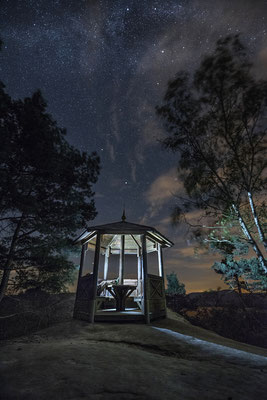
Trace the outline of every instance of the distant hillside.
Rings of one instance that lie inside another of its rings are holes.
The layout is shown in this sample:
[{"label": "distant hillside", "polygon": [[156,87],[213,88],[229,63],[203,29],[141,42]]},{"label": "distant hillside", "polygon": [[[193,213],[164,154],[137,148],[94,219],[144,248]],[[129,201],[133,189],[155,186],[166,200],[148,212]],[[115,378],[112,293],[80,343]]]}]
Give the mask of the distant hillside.
[{"label": "distant hillside", "polygon": [[73,293],[50,294],[39,290],[33,290],[31,289],[26,292],[17,296],[5,296],[0,305],[0,339],[3,339],[15,337],[37,331],[38,329],[45,328],[54,324],[72,319],[73,310],[75,298],[75,294]]},{"label": "distant hillside", "polygon": [[267,294],[255,294],[245,293],[241,296],[236,292],[228,290],[219,290],[221,291],[199,292],[193,292],[188,294],[184,296],[179,295],[171,296],[167,296],[169,304],[175,303],[177,307],[197,307],[201,306],[212,307],[223,307],[228,306],[243,307],[244,304],[247,307],[256,307],[260,309],[267,308]]},{"label": "distant hillside", "polygon": [[225,337],[246,343],[267,348],[267,296],[263,294],[242,294],[242,296],[235,292],[227,290],[217,291],[193,293],[183,296],[181,295],[167,296],[167,306],[172,310],[182,315],[193,324],[213,331]]}]

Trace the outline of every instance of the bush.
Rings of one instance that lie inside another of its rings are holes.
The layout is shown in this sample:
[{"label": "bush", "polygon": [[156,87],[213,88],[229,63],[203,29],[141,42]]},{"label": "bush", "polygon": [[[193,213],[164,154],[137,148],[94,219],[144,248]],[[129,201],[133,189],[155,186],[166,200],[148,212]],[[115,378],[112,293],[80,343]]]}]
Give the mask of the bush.
[{"label": "bush", "polygon": [[181,284],[178,279],[176,274],[173,272],[168,275],[166,275],[167,279],[167,288],[166,293],[170,295],[174,295],[178,294],[185,295],[186,293],[185,286],[182,282]]}]

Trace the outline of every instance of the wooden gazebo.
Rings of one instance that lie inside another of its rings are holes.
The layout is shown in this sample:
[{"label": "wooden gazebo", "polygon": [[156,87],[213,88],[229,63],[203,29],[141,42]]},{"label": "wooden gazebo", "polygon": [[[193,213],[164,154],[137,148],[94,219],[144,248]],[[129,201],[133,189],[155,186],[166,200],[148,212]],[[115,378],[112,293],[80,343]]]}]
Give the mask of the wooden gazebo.
[{"label": "wooden gazebo", "polygon": [[[98,321],[119,321],[123,320],[132,321],[140,320],[148,323],[153,319],[166,316],[166,310],[162,248],[171,247],[173,243],[152,227],[127,222],[123,212],[122,220],[114,223],[89,227],[74,243],[82,245],[80,267],[74,311],[74,318],[91,322]],[[126,279],[125,274],[125,255],[133,255],[137,258],[136,279]],[[119,255],[118,275],[117,279],[108,279],[109,269],[109,260],[114,255]],[[86,253],[89,249],[94,251],[93,271],[84,275]],[[150,274],[149,253],[157,252],[158,274]],[[99,279],[99,265],[100,255],[104,255],[103,279]]]}]

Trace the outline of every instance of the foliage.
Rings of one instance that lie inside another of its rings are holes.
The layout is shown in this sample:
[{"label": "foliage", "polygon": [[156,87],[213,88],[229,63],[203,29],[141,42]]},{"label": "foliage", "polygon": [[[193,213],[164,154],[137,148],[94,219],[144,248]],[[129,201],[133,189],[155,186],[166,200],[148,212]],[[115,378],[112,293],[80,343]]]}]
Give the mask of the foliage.
[{"label": "foliage", "polygon": [[0,225],[1,230],[0,259],[0,267],[2,271],[2,279],[0,287],[0,301],[4,293],[11,275],[14,287],[17,290],[40,286],[44,289],[55,292],[65,290],[67,285],[73,278],[74,264],[68,260],[66,252],[72,245],[72,240],[78,229],[84,228],[87,222],[97,216],[93,197],[92,184],[96,182],[99,172],[99,158],[96,153],[89,154],[81,152],[70,145],[66,139],[66,131],[58,126],[56,122],[47,112],[47,105],[40,91],[35,92],[32,96],[21,100],[13,100],[6,94],[4,85],[0,83]]},{"label": "foliage", "polygon": [[186,293],[185,286],[184,284],[179,282],[178,278],[176,273],[172,272],[172,273],[166,275],[167,279],[167,288],[166,293],[170,295],[180,294],[185,295]]},{"label": "foliage", "polygon": [[75,275],[75,270],[73,267],[73,263],[69,261],[66,257],[60,254],[58,255],[49,256],[49,249],[47,249],[47,257],[45,258],[41,268],[31,267],[17,271],[17,273],[11,281],[13,284],[13,292],[17,292],[31,288],[41,289],[46,291],[52,293],[66,292],[68,285],[74,283]]},{"label": "foliage", "polygon": [[52,294],[36,289],[29,289],[24,293],[14,296],[5,296],[3,300],[0,304],[0,316],[1,320],[0,329],[0,340],[13,338],[18,336],[30,334],[38,330],[42,329],[60,322],[66,321],[70,319],[73,311],[73,303],[76,295],[72,293],[66,293]]},{"label": "foliage", "polygon": [[244,311],[244,310],[234,306],[228,307],[200,307],[193,313],[184,309],[181,314],[194,325],[213,331],[222,336],[235,340],[258,346],[267,347],[266,332],[266,310],[251,309],[249,308]]},{"label": "foliage", "polygon": [[170,309],[186,318],[193,324],[215,332],[222,336],[252,344],[267,347],[266,324],[267,311],[266,310],[266,296],[262,294],[243,293],[241,298],[236,292],[228,291],[221,291],[208,290],[208,291],[200,293],[191,297],[191,293],[185,296],[167,296],[167,304]]},{"label": "foliage", "polygon": [[[212,268],[215,272],[221,274],[225,283],[229,285],[232,289],[237,290],[241,294],[243,289],[244,290],[252,292],[257,291],[261,291],[265,292],[267,289],[267,276],[262,268],[261,264],[257,258],[245,259],[244,258],[236,259],[237,256],[248,255],[249,247],[244,237],[236,234],[236,222],[231,213],[218,220],[216,224],[219,229],[213,229],[207,236],[202,239],[204,244],[208,244],[209,248],[214,252],[218,252],[223,255],[224,259],[220,262],[215,262]],[[246,219],[246,224],[253,229],[253,221],[251,221],[251,215],[248,213],[242,212]],[[264,215],[265,211],[265,207],[258,210],[261,215]]]},{"label": "foliage", "polygon": [[[263,200],[267,190],[267,180],[266,176],[267,160],[266,154],[267,136],[265,119],[267,108],[267,81],[257,81],[252,75],[252,65],[248,59],[246,50],[237,35],[218,40],[214,53],[204,59],[192,77],[183,71],[179,72],[173,80],[169,82],[162,107],[157,107],[157,113],[163,120],[169,135],[163,142],[165,147],[179,153],[178,172],[187,194],[187,198],[177,194],[178,203],[173,213],[174,221],[179,222],[190,211],[200,209],[204,211],[203,217],[217,220],[231,214],[231,218],[238,229],[235,233],[240,243],[246,242],[254,251],[263,269],[267,274],[267,265],[259,241],[267,252],[266,221],[260,211],[266,207]],[[201,223],[197,226],[196,235],[200,234],[205,224]]]},{"label": "foliage", "polygon": [[216,293],[221,291],[223,289],[219,286],[215,289],[210,288],[208,289],[203,291],[203,293],[212,293],[216,292]]},{"label": "foliage", "polygon": [[223,275],[224,282],[229,285],[232,289],[237,290],[241,294],[243,289],[250,292],[267,292],[267,277],[259,262],[257,258],[246,259],[242,258],[238,260],[235,260],[233,255],[231,254],[225,257],[221,262],[215,262],[211,268],[217,273]]},{"label": "foliage", "polygon": [[224,255],[229,254],[240,255],[247,254],[249,250],[249,246],[243,234],[238,229],[238,224],[231,210],[228,214],[225,212],[224,216],[220,217],[216,222],[214,228],[212,228],[207,232],[202,231],[202,236],[199,237],[199,242],[208,247],[211,251],[220,253]]}]

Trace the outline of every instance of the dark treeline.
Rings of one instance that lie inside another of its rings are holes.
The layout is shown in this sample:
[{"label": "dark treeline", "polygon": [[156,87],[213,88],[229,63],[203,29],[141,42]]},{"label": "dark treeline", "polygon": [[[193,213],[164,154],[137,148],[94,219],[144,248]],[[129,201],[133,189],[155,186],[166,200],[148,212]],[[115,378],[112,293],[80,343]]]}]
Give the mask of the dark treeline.
[{"label": "dark treeline", "polygon": [[53,292],[64,291],[75,275],[75,268],[69,257],[72,241],[78,230],[84,228],[96,215],[92,186],[97,180],[100,168],[100,160],[97,154],[82,152],[70,145],[66,139],[66,130],[59,127],[54,119],[47,112],[47,105],[39,89],[24,100],[14,100],[7,94],[4,83],[0,81],[0,245],[0,302],[6,293],[16,293],[31,288],[37,288]]}]

